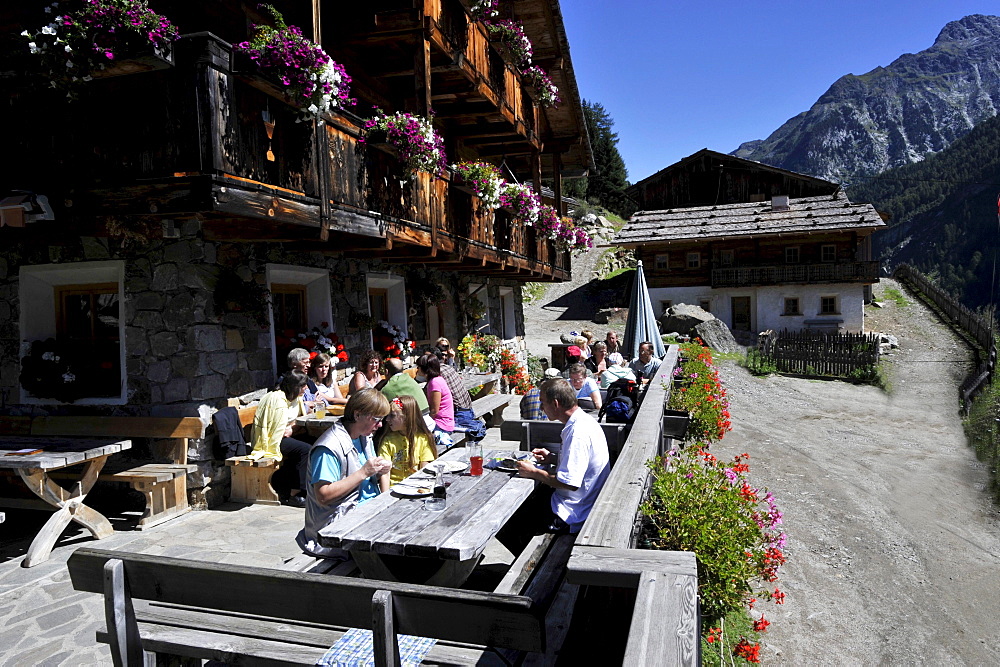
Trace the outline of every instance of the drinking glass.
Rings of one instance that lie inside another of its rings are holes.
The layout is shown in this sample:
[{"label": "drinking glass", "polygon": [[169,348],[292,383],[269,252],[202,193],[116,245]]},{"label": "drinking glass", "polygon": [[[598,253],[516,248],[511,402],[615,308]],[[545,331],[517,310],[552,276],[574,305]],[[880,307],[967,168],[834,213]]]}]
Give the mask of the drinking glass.
[{"label": "drinking glass", "polygon": [[483,448],[481,442],[477,442],[469,445],[470,476],[481,476],[483,473]]}]

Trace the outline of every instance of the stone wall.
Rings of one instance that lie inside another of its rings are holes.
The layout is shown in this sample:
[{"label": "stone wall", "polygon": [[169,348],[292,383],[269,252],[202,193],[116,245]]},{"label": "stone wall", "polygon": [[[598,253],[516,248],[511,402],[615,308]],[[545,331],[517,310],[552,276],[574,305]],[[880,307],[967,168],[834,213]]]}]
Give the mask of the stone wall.
[{"label": "stone wall", "polygon": [[[198,219],[177,222],[182,236],[177,239],[156,239],[126,243],[110,238],[61,236],[51,241],[36,234],[35,240],[0,249],[0,391],[3,401],[0,414],[103,414],[163,416],[198,416],[210,425],[212,413],[229,398],[275,384],[271,330],[259,326],[251,314],[217,310],[213,291],[223,269],[232,269],[243,279],[264,283],[268,263],[323,269],[329,271],[332,316],[331,327],[355,360],[370,343],[367,331],[347,328],[352,312],[368,313],[366,274],[371,270],[384,273],[393,269],[379,263],[331,256],[279,243],[230,243],[205,240]],[[111,405],[20,404],[19,378],[21,347],[19,324],[21,309],[18,274],[21,266],[91,262],[111,259],[124,261],[122,316],[124,321],[125,371],[127,378],[127,404]],[[190,440],[188,459],[200,469],[187,480],[193,505],[215,505],[228,495],[228,469],[214,457],[214,434],[204,440]],[[513,286],[518,305],[519,286],[505,281],[488,285],[491,322],[500,323],[499,285]],[[468,274],[440,273],[441,283],[468,294]],[[519,306],[515,309],[518,338],[511,347],[524,358],[523,314]],[[446,312],[449,332],[457,345],[459,323],[452,312]],[[352,363],[341,364],[341,375],[352,372]]]}]

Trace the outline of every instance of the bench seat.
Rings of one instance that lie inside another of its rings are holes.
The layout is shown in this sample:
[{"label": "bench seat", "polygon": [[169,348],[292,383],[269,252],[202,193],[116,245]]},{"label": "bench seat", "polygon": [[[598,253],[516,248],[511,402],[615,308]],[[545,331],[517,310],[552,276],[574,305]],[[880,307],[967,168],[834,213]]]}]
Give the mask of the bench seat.
[{"label": "bench seat", "polygon": [[191,510],[187,501],[186,486],[186,475],[197,471],[197,466],[193,464],[175,464],[151,463],[117,471],[106,471],[99,475],[99,480],[128,483],[134,489],[144,495],[146,504],[144,512],[137,526],[141,530],[150,528]]},{"label": "bench seat", "polygon": [[271,478],[280,466],[279,462],[272,458],[262,458],[254,460],[245,456],[226,458],[226,465],[231,467],[231,489],[230,500],[234,502],[270,505],[280,505],[280,498],[270,483]]},{"label": "bench seat", "polygon": [[487,427],[494,426],[498,426],[503,422],[502,414],[504,409],[510,404],[512,397],[510,394],[490,394],[477,399],[472,402],[472,409],[475,417],[485,419]]}]

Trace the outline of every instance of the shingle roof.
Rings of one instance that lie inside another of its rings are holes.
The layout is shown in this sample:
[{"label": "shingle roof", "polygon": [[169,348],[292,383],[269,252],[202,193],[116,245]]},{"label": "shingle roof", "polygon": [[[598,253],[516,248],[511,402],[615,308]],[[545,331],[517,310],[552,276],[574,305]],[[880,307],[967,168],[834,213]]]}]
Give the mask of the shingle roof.
[{"label": "shingle roof", "polygon": [[872,204],[852,204],[841,190],[833,195],[792,199],[787,210],[773,210],[771,202],[760,202],[637,212],[611,243],[621,247],[653,242],[703,240],[772,234],[807,233],[836,230],[875,229],[886,226]]}]

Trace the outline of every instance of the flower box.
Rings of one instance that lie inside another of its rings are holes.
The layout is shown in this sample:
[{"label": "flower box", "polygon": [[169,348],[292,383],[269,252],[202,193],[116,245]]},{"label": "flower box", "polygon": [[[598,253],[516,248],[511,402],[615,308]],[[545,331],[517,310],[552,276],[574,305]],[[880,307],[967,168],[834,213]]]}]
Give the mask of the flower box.
[{"label": "flower box", "polygon": [[168,69],[174,65],[173,51],[156,49],[152,52],[125,57],[119,57],[105,65],[104,69],[98,69],[93,71],[91,76],[96,79],[143,73]]},{"label": "flower box", "polygon": [[668,437],[679,441],[685,437],[690,420],[690,413],[682,411],[668,409],[664,411],[661,429],[662,437]]}]

